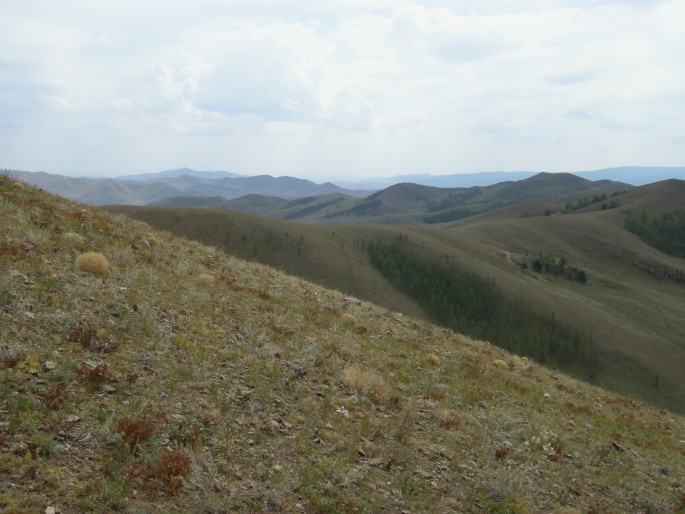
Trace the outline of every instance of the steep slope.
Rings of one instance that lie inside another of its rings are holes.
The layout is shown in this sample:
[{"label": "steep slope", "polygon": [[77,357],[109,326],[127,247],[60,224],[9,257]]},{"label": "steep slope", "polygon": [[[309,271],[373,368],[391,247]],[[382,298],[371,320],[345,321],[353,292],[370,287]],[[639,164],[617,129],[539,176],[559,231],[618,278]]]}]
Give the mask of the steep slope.
[{"label": "steep slope", "polygon": [[[0,362],[0,505],[7,512],[159,511],[456,512],[648,512],[682,510],[685,479],[685,419],[548,371],[482,343],[253,264],[117,216],[53,197],[0,177],[0,338],[3,347]],[[95,257],[74,259],[90,249],[105,256],[110,265]]]}]

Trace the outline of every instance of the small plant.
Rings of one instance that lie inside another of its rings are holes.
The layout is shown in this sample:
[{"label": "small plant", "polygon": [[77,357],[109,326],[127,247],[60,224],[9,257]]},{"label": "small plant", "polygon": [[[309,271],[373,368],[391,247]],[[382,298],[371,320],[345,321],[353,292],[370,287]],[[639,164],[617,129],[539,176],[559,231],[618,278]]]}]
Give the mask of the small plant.
[{"label": "small plant", "polygon": [[31,436],[29,448],[32,449],[36,456],[51,457],[56,453],[56,449],[57,443],[53,437],[42,432],[37,432]]},{"label": "small plant", "polygon": [[157,490],[161,486],[167,493],[171,493],[182,487],[183,483],[183,479],[188,473],[190,469],[190,459],[184,452],[166,450],[157,458],[152,460],[142,459],[129,462],[127,467],[129,476],[143,481],[149,490]]},{"label": "small plant", "polygon": [[550,460],[555,461],[559,459],[563,449],[563,444],[559,436],[552,432],[546,429],[545,428],[539,436],[533,436],[524,442],[524,445],[532,450],[536,450],[540,451]]},{"label": "small plant", "polygon": [[385,381],[378,375],[372,372],[364,371],[354,367],[348,367],[343,372],[343,380],[344,384],[362,394],[371,394],[377,397],[386,397],[389,393],[389,388]]},{"label": "small plant", "polygon": [[68,340],[71,342],[77,343],[85,349],[91,349],[91,343],[96,335],[96,330],[88,321],[79,321],[74,324],[68,336]]},{"label": "small plant", "polygon": [[343,313],[341,317],[342,317],[343,322],[347,325],[352,327],[357,326],[358,322],[357,318],[353,315],[349,313]]},{"label": "small plant", "polygon": [[61,235],[63,238],[78,247],[80,247],[84,245],[86,241],[84,237],[78,233],[72,232],[67,232]]},{"label": "small plant", "polygon": [[93,367],[85,363],[80,366],[78,370],[78,375],[81,379],[91,383],[98,384],[104,382],[107,378],[108,367],[107,363],[102,363]]},{"label": "small plant", "polygon": [[117,431],[127,443],[131,451],[135,450],[140,442],[149,439],[155,430],[155,424],[149,415],[143,415],[136,418],[126,418],[119,423],[117,427]]},{"label": "small plant", "polygon": [[66,383],[62,382],[51,388],[46,391],[41,397],[43,404],[51,410],[57,410],[61,409],[64,403],[64,397],[67,385]]},{"label": "small plant", "polygon": [[75,265],[77,270],[96,275],[103,275],[108,271],[110,264],[107,258],[100,253],[94,252],[87,252],[78,256],[75,261]]},{"label": "small plant", "polygon": [[441,361],[439,357],[437,355],[433,354],[429,354],[425,359],[426,363],[432,366],[436,366],[440,365]]},{"label": "small plant", "polygon": [[190,467],[190,458],[184,453],[176,451],[165,451],[160,457],[157,463],[157,476],[162,482],[167,492],[172,492],[180,488],[183,484],[183,479],[189,471]]},{"label": "small plant", "polygon": [[5,353],[0,354],[0,363],[6,368],[13,368],[23,361],[24,357],[23,353],[19,351],[15,351],[11,352]]},{"label": "small plant", "polygon": [[509,370],[509,366],[506,361],[505,361],[501,359],[496,359],[492,361],[493,365],[503,370]]}]

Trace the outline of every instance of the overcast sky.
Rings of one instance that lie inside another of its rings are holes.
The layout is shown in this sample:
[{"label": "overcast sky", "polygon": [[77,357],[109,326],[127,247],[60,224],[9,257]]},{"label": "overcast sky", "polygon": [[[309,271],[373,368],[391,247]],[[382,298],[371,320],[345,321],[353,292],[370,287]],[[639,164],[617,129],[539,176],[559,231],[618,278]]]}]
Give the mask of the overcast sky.
[{"label": "overcast sky", "polygon": [[498,170],[575,171],[625,165],[684,166],[685,157],[685,0],[665,1],[538,0],[436,1],[402,0],[240,1],[222,0],[0,0],[0,167],[76,175],[120,175],[182,167],[254,174],[288,175],[314,179],[424,173],[441,174]]}]

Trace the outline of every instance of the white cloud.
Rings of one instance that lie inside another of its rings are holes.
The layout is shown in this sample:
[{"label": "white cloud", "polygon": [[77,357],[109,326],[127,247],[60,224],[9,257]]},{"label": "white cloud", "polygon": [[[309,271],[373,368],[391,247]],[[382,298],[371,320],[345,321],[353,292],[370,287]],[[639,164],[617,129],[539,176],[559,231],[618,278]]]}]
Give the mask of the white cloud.
[{"label": "white cloud", "polygon": [[685,1],[613,2],[572,0],[467,2],[400,0],[375,1],[331,0],[322,2],[201,0],[194,2],[148,0],[108,2],[27,0],[2,3],[0,25],[5,43],[0,52],[0,153],[11,167],[79,173],[125,173],[181,166],[319,177],[340,174],[378,175],[422,171],[440,173],[502,169],[563,171],[635,163],[682,165],[685,151],[679,140],[684,132],[685,40],[680,24],[685,17]]}]

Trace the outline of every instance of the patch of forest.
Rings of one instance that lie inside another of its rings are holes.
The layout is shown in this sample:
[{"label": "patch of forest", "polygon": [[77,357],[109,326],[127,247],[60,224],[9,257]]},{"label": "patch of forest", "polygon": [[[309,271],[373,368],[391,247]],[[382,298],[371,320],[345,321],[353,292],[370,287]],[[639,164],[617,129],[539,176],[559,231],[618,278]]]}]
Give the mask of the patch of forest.
[{"label": "patch of forest", "polygon": [[[573,201],[568,201],[565,206],[563,213],[569,213],[586,207],[590,205],[601,203],[600,210],[604,210],[618,208],[620,205],[619,201],[614,199],[607,203],[608,197],[606,193],[589,197],[585,197],[581,199]],[[626,193],[626,191],[617,191],[609,195],[613,198]]]},{"label": "patch of forest", "polygon": [[285,220],[290,220],[304,217],[318,211],[330,206],[334,204],[342,205],[342,199],[337,198],[326,201],[320,202],[310,206],[305,207],[295,212],[290,213],[282,218]]},{"label": "patch of forest", "polygon": [[470,200],[482,194],[483,192],[482,188],[477,186],[458,193],[451,193],[440,201],[428,201],[425,208],[427,213],[437,212],[453,208],[458,206],[462,206]]},{"label": "patch of forest", "polygon": [[685,210],[675,210],[658,214],[650,213],[643,209],[635,210],[628,208],[623,228],[635,234],[652,247],[672,256],[685,257]]},{"label": "patch of forest", "polygon": [[471,337],[489,341],[498,346],[518,354],[528,356],[543,364],[573,372],[591,380],[596,379],[599,367],[596,348],[591,338],[549,316],[536,312],[522,299],[514,300],[504,296],[494,281],[459,267],[456,263],[447,264],[422,258],[413,251],[406,235],[393,243],[373,242],[368,247],[373,265],[395,286],[412,296],[438,323]]},{"label": "patch of forest", "polygon": [[[533,270],[538,273],[550,273],[556,276],[562,276],[570,280],[579,282],[585,285],[588,281],[588,274],[583,270],[569,265],[564,257],[555,256],[550,253],[546,254],[539,253],[538,257],[533,260],[531,266]],[[525,261],[522,265],[523,269],[527,269],[527,264]]]},{"label": "patch of forest", "polygon": [[345,210],[327,215],[325,218],[332,218],[346,216],[357,216],[355,217],[374,215],[378,214],[383,204],[380,199],[376,198],[369,200],[371,196],[363,202],[355,206]]}]

